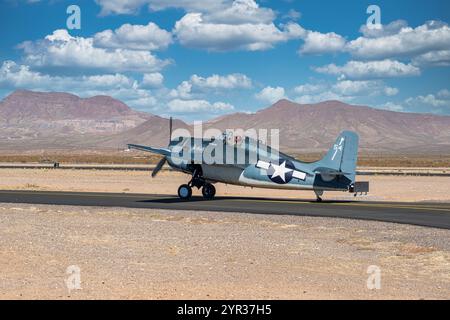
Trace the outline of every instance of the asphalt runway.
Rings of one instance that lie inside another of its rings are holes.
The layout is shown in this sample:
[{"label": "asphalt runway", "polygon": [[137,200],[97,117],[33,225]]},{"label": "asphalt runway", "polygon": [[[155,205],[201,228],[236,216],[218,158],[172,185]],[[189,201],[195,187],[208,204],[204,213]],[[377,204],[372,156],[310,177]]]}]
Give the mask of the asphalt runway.
[{"label": "asphalt runway", "polygon": [[108,193],[59,192],[9,191],[0,191],[0,202],[11,203],[45,204],[62,205],[146,208],[177,210],[236,212],[259,214],[288,215],[359,219],[407,224],[445,229],[450,229],[450,203],[403,203],[381,202],[342,201],[325,201],[321,203],[291,199],[250,198],[238,197],[218,197],[213,200],[205,200],[201,197],[194,197],[189,201],[182,201],[176,196],[170,196],[139,194]]}]

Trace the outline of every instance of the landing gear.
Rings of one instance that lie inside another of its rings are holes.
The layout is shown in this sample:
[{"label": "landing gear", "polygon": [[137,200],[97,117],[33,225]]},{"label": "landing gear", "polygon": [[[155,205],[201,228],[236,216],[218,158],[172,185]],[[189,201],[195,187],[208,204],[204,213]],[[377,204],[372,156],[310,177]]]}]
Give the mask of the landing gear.
[{"label": "landing gear", "polygon": [[187,184],[191,187],[197,187],[197,189],[199,189],[203,187],[206,183],[205,179],[202,176],[202,170],[200,166],[193,170],[192,177],[191,181]]},{"label": "landing gear", "polygon": [[204,198],[208,200],[213,199],[216,193],[215,187],[210,183],[206,182],[202,175],[202,171],[200,165],[193,170],[191,182],[190,180],[188,184],[181,185],[178,190],[178,196],[183,200],[189,200],[192,196],[192,188],[195,187],[198,189],[202,188],[202,194]]},{"label": "landing gear", "polygon": [[181,185],[178,189],[178,196],[183,200],[187,200],[191,198],[192,194],[192,189],[189,185],[185,184],[183,185]]},{"label": "landing gear", "polygon": [[318,202],[322,202],[322,197],[324,193],[324,191],[322,190],[314,190],[314,191],[316,195],[316,201]]},{"label": "landing gear", "polygon": [[204,198],[209,200],[213,199],[216,193],[216,189],[215,188],[212,184],[208,183],[207,183],[203,186],[202,190],[202,194]]}]

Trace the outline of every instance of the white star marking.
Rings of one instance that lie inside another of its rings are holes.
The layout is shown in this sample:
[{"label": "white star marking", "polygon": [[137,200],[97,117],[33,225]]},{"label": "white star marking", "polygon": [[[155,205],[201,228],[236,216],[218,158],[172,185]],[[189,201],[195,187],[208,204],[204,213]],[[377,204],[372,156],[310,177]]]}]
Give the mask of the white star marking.
[{"label": "white star marking", "polygon": [[285,177],[286,173],[294,171],[294,170],[287,168],[286,167],[286,161],[279,165],[271,164],[275,171],[274,172],[272,176],[272,179],[279,177],[285,182],[286,182],[286,178]]},{"label": "white star marking", "polygon": [[[273,178],[280,175],[275,175],[276,169],[276,167],[280,167],[272,164],[271,163],[259,160],[256,165],[257,168],[263,169],[267,171],[268,169],[269,171],[270,166],[273,166],[275,171],[271,178]],[[284,168],[286,172],[293,171],[293,175],[292,173],[293,178],[299,179],[304,181],[306,178],[306,173],[301,171],[286,169],[284,163]],[[284,182],[286,182],[285,179]]]}]

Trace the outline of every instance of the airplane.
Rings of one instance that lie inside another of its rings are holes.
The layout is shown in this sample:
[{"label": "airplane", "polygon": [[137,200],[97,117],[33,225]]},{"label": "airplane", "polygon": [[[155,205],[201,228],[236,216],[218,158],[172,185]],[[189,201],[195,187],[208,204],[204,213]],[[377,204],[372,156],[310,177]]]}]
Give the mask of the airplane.
[{"label": "airplane", "polygon": [[[336,191],[349,192],[355,195],[369,192],[369,182],[356,182],[356,167],[358,152],[359,136],[353,131],[343,131],[338,137],[335,143],[321,160],[314,162],[303,162],[268,146],[260,141],[247,137],[236,137],[232,139],[225,133],[218,137],[205,138],[179,137],[172,139],[172,117],[170,123],[170,136],[168,148],[161,148],[132,144],[128,144],[128,148],[153,153],[163,156],[151,173],[154,178],[166,163],[175,170],[192,176],[189,182],[178,187],[178,197],[183,200],[189,200],[192,196],[192,188],[202,189],[203,199],[212,200],[216,194],[215,183],[222,183],[250,187],[291,190],[309,190],[315,193],[317,202],[321,202],[325,191]],[[218,160],[224,160],[227,155],[231,155],[232,162],[212,160],[201,157],[210,149],[220,150],[222,153]],[[236,161],[238,152],[245,155],[243,161]]]}]

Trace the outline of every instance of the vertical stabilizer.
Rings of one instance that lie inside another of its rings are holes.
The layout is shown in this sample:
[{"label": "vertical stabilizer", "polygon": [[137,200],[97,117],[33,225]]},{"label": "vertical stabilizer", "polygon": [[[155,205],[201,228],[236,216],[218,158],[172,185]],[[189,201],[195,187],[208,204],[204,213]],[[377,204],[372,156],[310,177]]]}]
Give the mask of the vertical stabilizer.
[{"label": "vertical stabilizer", "polygon": [[323,159],[315,163],[322,169],[328,169],[332,172],[335,171],[344,173],[344,175],[352,181],[355,181],[357,158],[358,154],[359,136],[354,132],[349,131],[345,131],[340,134],[335,143],[329,150]]}]

